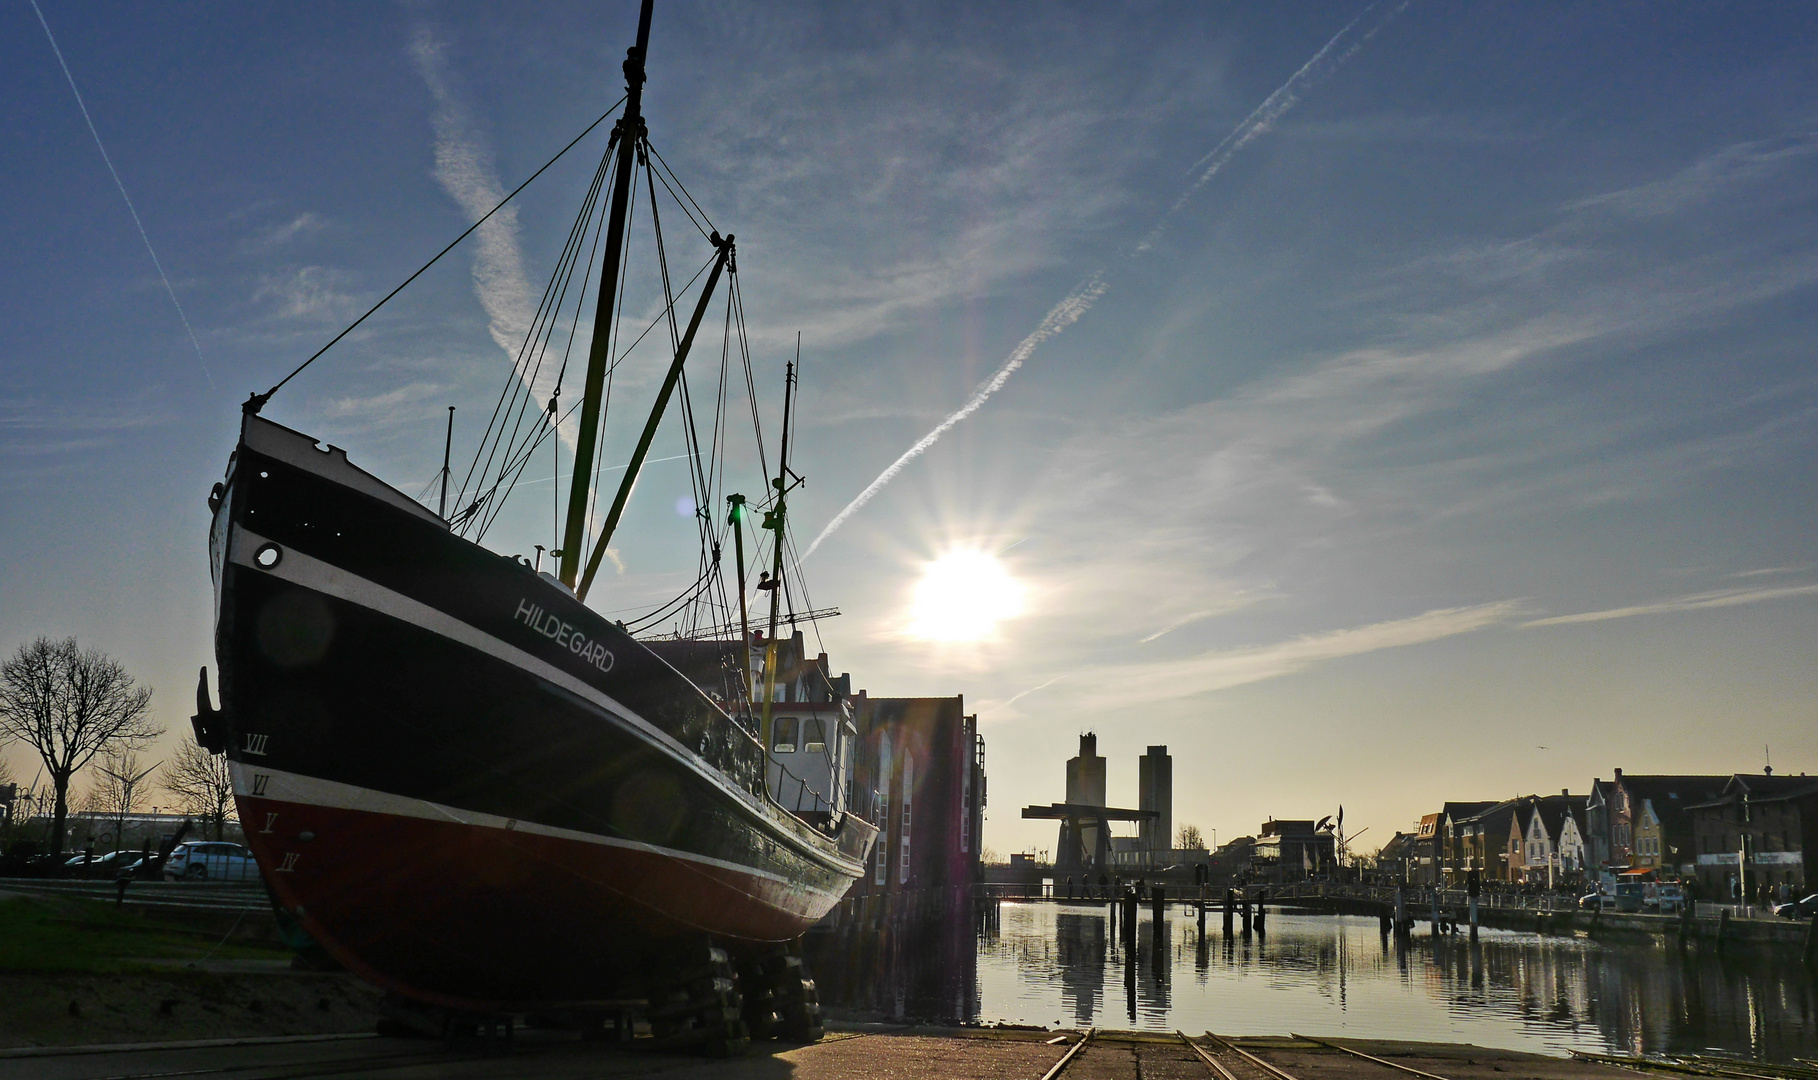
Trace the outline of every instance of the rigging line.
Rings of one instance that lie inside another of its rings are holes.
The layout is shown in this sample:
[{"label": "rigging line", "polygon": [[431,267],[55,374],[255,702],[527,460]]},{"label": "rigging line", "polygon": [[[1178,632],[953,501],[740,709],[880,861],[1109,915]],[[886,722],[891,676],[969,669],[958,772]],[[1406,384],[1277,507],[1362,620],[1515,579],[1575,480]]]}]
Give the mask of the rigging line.
[{"label": "rigging line", "polygon": [[476,538],[476,542],[496,521],[503,510],[505,499],[534,459],[534,454],[526,454],[519,461],[502,496],[489,504],[490,515],[486,518]]},{"label": "rigging line", "polygon": [[[484,507],[490,507],[502,503],[504,496],[498,496],[496,504],[493,500],[498,493],[499,486],[504,483],[503,474],[510,470],[508,466],[501,470],[501,475],[491,486],[477,493],[474,502],[458,514],[452,520],[463,523],[470,522],[475,514]],[[558,422],[566,421],[580,406],[582,402],[576,401],[562,416]],[[481,535],[489,527],[493,518],[486,517],[480,531]],[[532,453],[541,445],[541,437],[527,452]],[[543,438],[547,438],[548,432],[544,432]],[[477,543],[478,533],[475,538]]]},{"label": "rigging line", "polygon": [[682,594],[672,599],[657,609],[639,618],[626,621],[627,632],[636,633],[659,623],[679,611],[703,591],[709,582],[712,574],[703,574]]},{"label": "rigging line", "polygon": [[[599,216],[593,230],[593,238],[589,247],[587,267],[579,290],[569,333],[565,346],[562,361],[555,380],[554,394],[559,397],[575,343],[578,338],[578,324],[587,296],[587,283],[591,276],[591,269],[596,263],[600,241],[605,230],[607,214],[602,212]],[[558,483],[553,497],[558,517],[558,529],[552,544],[558,547],[561,541],[560,518],[562,492]],[[602,184],[606,174],[604,163],[599,177]],[[559,430],[556,454],[559,459]]]},{"label": "rigging line", "polygon": [[[518,408],[518,392],[534,382],[534,374],[528,380],[520,374],[527,357],[526,348],[544,319],[551,289],[557,279],[565,280],[572,276],[579,249],[577,234],[582,236],[597,204],[604,173],[614,156],[614,144],[610,142],[565,242],[556,267],[539,305],[536,315],[502,388],[500,395],[462,483],[463,499],[476,469],[482,483],[491,470],[493,459],[497,451],[497,440],[502,434],[502,414],[510,401],[513,409]],[[482,455],[487,460],[484,466],[479,465]]]},{"label": "rigging line", "polygon": [[107,152],[66,61],[37,0],[29,0],[52,48],[99,152],[127,207],[147,251],[191,341],[211,389],[215,389],[216,385],[202,352],[196,335],[176,295],[171,282],[155,251],[140,217],[110,156]]},{"label": "rigging line", "polygon": [[[535,405],[532,392],[547,352],[547,335],[553,332],[555,307],[550,302],[558,280],[562,282],[561,295],[565,296],[567,282],[572,279],[573,261],[578,258],[579,247],[571,232],[570,247],[565,247],[561,262],[544,295],[512,371],[511,380],[502,391],[500,405],[511,420],[509,436],[502,416],[495,430],[491,430],[476,452],[475,461],[484,453],[485,465],[479,469],[482,479],[492,471],[493,462],[502,451],[508,463],[519,449],[519,435],[530,406]],[[546,338],[533,353],[529,347],[538,336]],[[498,476],[501,480],[510,466],[502,463]]]},{"label": "rigging line", "polygon": [[[707,228],[703,228],[701,221],[697,219],[681,195],[677,194],[676,187],[671,185],[670,180],[658,172],[655,178],[664,184],[666,189],[690,221],[701,233],[704,238],[708,238],[708,231],[711,227],[710,222]],[[657,170],[652,170],[654,174]]]},{"label": "rigging line", "polygon": [[[638,193],[634,175],[629,178],[623,233],[618,258],[619,276],[616,283],[615,306],[608,332],[609,375],[637,344],[621,349],[625,296],[630,266],[630,248],[634,230],[630,227],[635,218],[635,203]],[[594,474],[591,480],[582,535],[582,551],[592,549],[593,527],[598,508],[600,471],[602,466],[612,383],[609,378],[601,405],[593,452]],[[627,152],[633,153],[631,169],[634,173],[640,161],[635,155],[635,140]]]},{"label": "rigging line", "polygon": [[[626,355],[633,349],[652,331],[662,322],[669,309],[673,309],[675,301],[671,300],[668,310],[659,313],[631,344],[625,351]],[[683,287],[677,299],[687,296],[690,289],[699,278],[709,270],[717,257],[717,254],[709,258],[689,281]],[[621,356],[613,361],[614,366],[625,357]]]},{"label": "rigging line", "polygon": [[[700,446],[693,416],[686,371],[678,371],[681,394],[685,446],[691,457],[689,476],[695,504],[694,511],[699,539],[698,564],[705,573],[711,539],[711,529],[703,519],[703,506],[711,515],[711,505],[703,483],[698,483]],[[675,311],[675,299],[667,260],[666,245],[661,224],[659,205],[655,190],[656,169],[650,167],[647,155],[644,160],[657,259],[664,297],[672,354],[679,353],[680,341]],[[642,148],[648,149],[646,139]]]},{"label": "rigging line", "polygon": [[[607,374],[610,380],[610,377],[622,361],[626,359],[631,349],[635,348],[637,344],[663,320],[663,314],[659,313],[658,315],[632,343],[623,353],[615,357],[611,360],[607,369]],[[691,287],[696,280],[712,266],[711,258],[684,287],[683,295],[687,295],[687,289]],[[503,482],[503,476],[504,472],[509,471],[514,467],[510,464],[503,464],[501,467],[499,482]],[[561,417],[565,421],[581,403],[578,401]],[[514,459],[509,455],[517,452],[516,448],[515,435],[514,438],[512,448],[507,457],[508,462]],[[489,460],[486,470],[481,473],[483,478],[491,469],[491,464]],[[599,464],[596,459],[596,483],[601,470],[598,466]],[[538,446],[542,437],[546,437],[546,434],[538,436]],[[608,399],[610,391],[610,381],[608,384]],[[519,406],[521,416],[522,414],[522,406]],[[578,318],[578,307],[577,309],[577,320]]]},{"label": "rigging line", "polygon": [[655,190],[655,170],[649,168],[646,158],[646,172],[655,245],[663,291],[667,303],[666,307],[667,319],[671,340],[671,353],[679,348],[680,339],[675,318],[672,284],[667,263],[666,252]]},{"label": "rigging line", "polygon": [[646,624],[664,617],[665,612],[695,595],[711,575],[711,571],[697,575],[696,579],[685,588],[682,594],[666,602],[650,613],[627,621],[627,626],[635,626],[639,624]]},{"label": "rigging line", "polygon": [[[607,215],[603,213],[598,217],[593,230],[593,239],[589,248],[587,277],[583,282],[582,288],[577,295],[577,302],[572,319],[568,343],[564,351],[563,362],[557,376],[557,389],[564,382],[574,343],[578,337],[578,321],[585,305],[586,293],[586,281],[591,279],[591,268],[596,265],[599,245],[605,229]],[[606,171],[603,163],[601,175],[602,187]]]},{"label": "rigging line", "polygon": [[732,273],[730,280],[729,296],[735,298],[737,303],[736,317],[748,399],[756,442],[761,475],[768,478],[769,474],[753,368],[751,360],[740,280],[737,274]]},{"label": "rigging line", "polygon": [[620,101],[604,112],[551,158],[509,193],[495,206],[465,230],[420,268],[367,311],[263,394],[256,394],[247,404],[255,413],[280,389],[367,319],[508,203],[527,186],[561,158],[617,109],[624,100],[623,96]]},{"label": "rigging line", "polygon": [[[722,352],[716,381],[714,407],[714,422],[710,440],[710,452],[712,456],[708,463],[704,482],[707,486],[706,504],[709,524],[718,520],[713,513],[720,504],[720,495],[724,487],[725,462],[724,457],[724,423],[726,407],[728,355],[731,332],[731,303],[727,301],[723,326]],[[720,616],[722,612],[729,616],[729,610],[724,593],[724,576],[720,575],[719,608],[714,607],[715,597],[709,596],[704,605],[707,610],[704,616],[720,625],[728,619]],[[723,543],[725,532],[723,528],[715,538],[715,544]]]},{"label": "rigging line", "polygon": [[[503,510],[505,500],[516,486],[523,473],[534,459],[536,448],[541,445],[541,437],[525,447],[515,463],[502,467],[499,480],[494,489],[500,484],[504,484],[504,492],[488,503],[488,516],[484,519],[475,542],[489,529]],[[540,414],[539,419],[544,429],[544,438],[555,431],[555,422],[549,420],[547,414]],[[506,471],[511,473],[509,483],[505,478]]]},{"label": "rigging line", "polygon": [[688,202],[698,211],[702,220],[706,221],[710,229],[713,227],[710,217],[707,213],[687,190],[673,170],[653,146],[650,151],[670,178],[674,180],[675,186],[681,190],[686,197]]},{"label": "rigging line", "polygon": [[[575,271],[586,232],[598,203],[605,173],[614,157],[614,145],[609,144],[573,222],[525,340],[526,347],[537,335],[537,330],[548,319],[552,324],[555,316],[549,304],[556,281],[562,281],[564,292]],[[488,442],[497,438],[502,424],[501,411],[507,408],[518,409],[518,394],[528,392],[527,384],[534,385],[534,377],[525,378],[527,351],[522,347],[502,387],[500,397],[482,442],[482,450]],[[479,473],[483,479],[492,466],[489,454],[487,463]],[[474,467],[478,467],[481,451],[476,451]]]}]

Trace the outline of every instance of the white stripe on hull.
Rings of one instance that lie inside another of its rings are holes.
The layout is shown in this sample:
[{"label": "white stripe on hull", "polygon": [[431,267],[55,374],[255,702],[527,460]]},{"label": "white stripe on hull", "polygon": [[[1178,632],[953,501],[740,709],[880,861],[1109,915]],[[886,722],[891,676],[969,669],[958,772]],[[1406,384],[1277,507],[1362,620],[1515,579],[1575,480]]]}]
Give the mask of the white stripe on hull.
[{"label": "white stripe on hull", "polygon": [[775,835],[828,868],[855,879],[864,872],[862,864],[847,861],[802,840],[781,820],[788,816],[735,785],[668,734],[600,690],[552,664],[433,607],[292,548],[284,548],[279,564],[269,569],[257,565],[251,556],[267,539],[242,527],[234,529],[230,546],[230,561],[253,572],[269,575],[403,621],[516,666],[572,694],[622,720],[626,728],[712,784],[750,816],[770,824]]},{"label": "white stripe on hull", "polygon": [[[830,906],[843,895],[816,889],[771,872],[738,863],[627,839],[555,827],[468,810],[343,783],[236,762],[230,762],[235,795],[335,809],[373,813],[531,834],[609,847],[629,849],[769,880],[826,899]],[[256,772],[263,783],[256,795],[251,777]]]}]

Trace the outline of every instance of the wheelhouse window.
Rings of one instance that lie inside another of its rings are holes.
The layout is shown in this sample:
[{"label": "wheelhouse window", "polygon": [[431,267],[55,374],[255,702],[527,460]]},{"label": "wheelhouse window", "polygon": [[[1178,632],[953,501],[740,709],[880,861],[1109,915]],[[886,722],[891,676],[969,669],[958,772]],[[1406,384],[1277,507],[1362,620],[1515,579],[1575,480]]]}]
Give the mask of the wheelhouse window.
[{"label": "wheelhouse window", "polygon": [[792,717],[778,717],[775,722],[773,748],[773,753],[794,753],[797,748],[798,721]]},{"label": "wheelhouse window", "polygon": [[826,749],[825,732],[823,720],[817,717],[809,717],[804,720],[802,726],[803,750],[809,753],[824,753]]}]

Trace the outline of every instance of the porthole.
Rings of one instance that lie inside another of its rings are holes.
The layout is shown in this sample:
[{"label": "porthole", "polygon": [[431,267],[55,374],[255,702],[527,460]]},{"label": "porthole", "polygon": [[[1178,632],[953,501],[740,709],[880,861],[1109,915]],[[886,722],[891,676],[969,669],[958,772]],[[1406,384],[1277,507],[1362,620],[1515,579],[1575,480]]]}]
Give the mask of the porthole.
[{"label": "porthole", "polygon": [[282,549],[274,543],[267,542],[254,551],[253,562],[262,569],[269,570],[274,569],[281,561],[283,554]]}]

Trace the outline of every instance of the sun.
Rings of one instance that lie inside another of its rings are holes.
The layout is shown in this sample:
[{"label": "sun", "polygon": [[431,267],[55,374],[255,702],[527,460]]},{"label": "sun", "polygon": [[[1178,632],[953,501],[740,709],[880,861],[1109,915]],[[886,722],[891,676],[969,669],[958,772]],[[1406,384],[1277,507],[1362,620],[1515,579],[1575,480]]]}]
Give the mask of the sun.
[{"label": "sun", "polygon": [[954,550],[926,564],[912,595],[908,633],[914,637],[933,641],[975,642],[992,636],[1000,622],[1023,612],[1025,589],[995,556],[982,551]]}]

